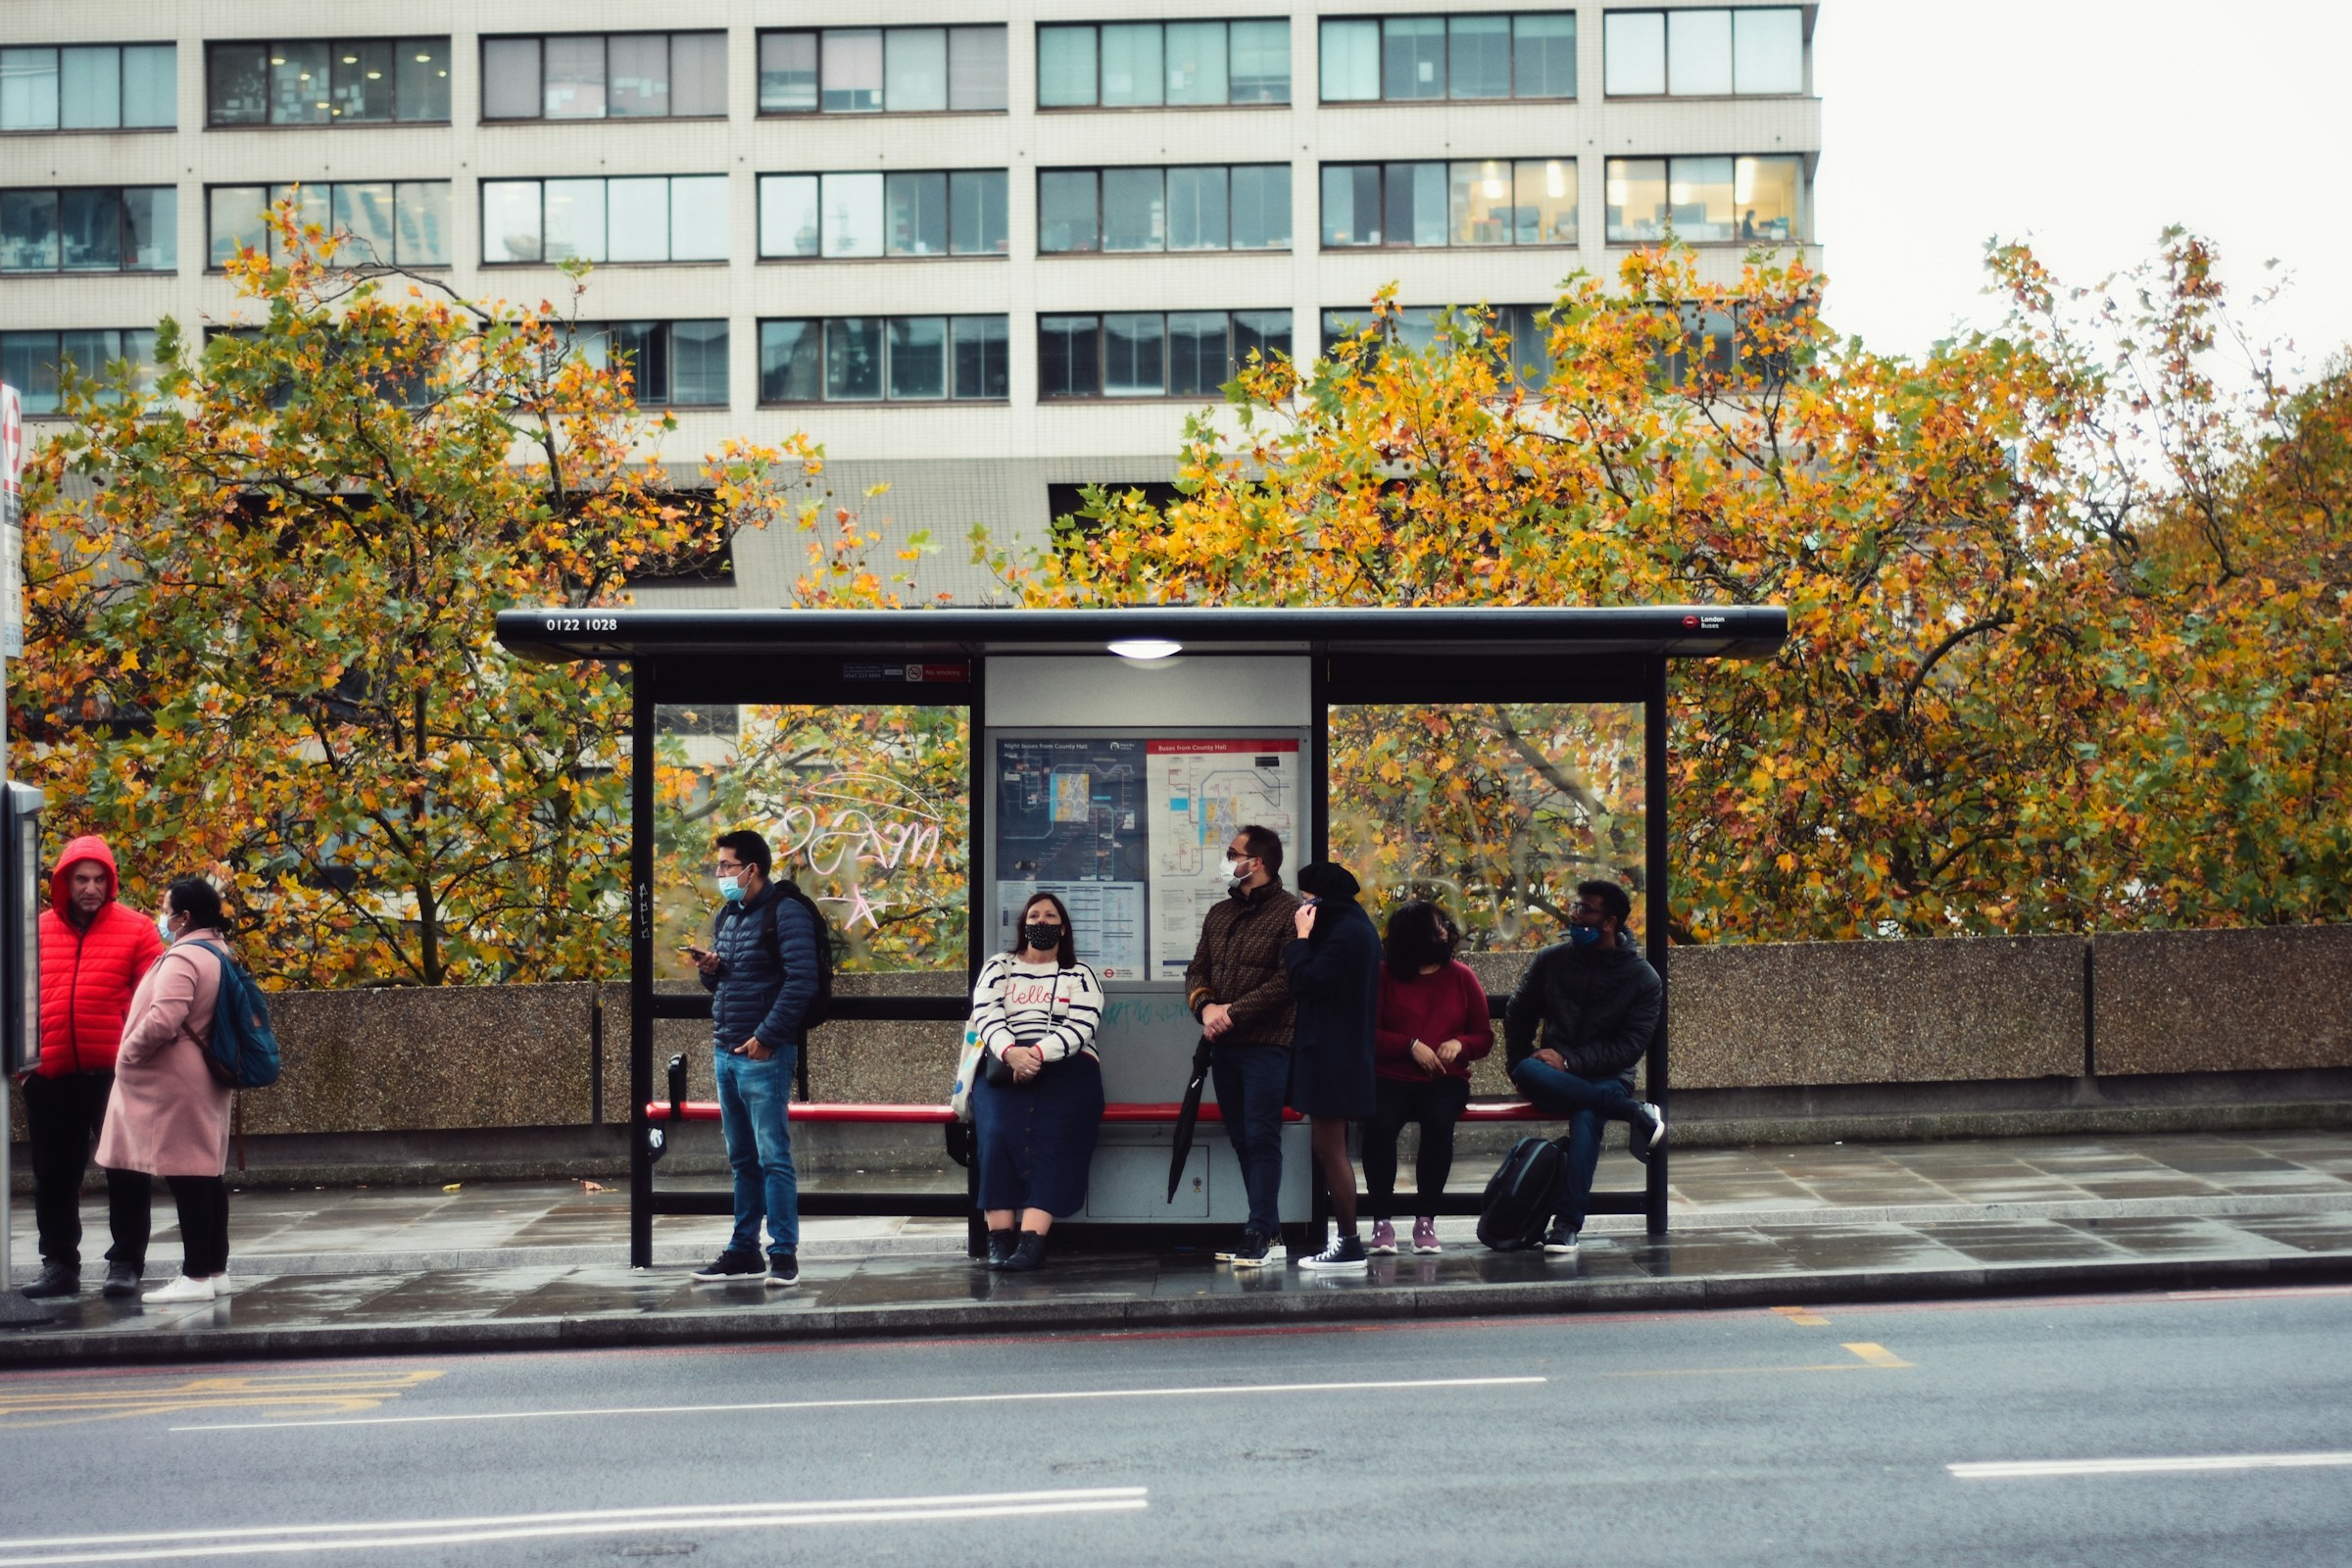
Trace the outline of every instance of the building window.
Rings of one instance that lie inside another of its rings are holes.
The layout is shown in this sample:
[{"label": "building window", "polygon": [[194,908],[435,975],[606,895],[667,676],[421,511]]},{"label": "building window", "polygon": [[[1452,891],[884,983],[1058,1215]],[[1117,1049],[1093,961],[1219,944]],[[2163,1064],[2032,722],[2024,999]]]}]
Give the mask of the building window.
[{"label": "building window", "polygon": [[597,263],[725,261],[729,227],[726,175],[631,176],[482,181],[481,190],[484,265],[554,263],[574,259]]},{"label": "building window", "polygon": [[760,34],[760,115],[1003,112],[1006,107],[1006,29],[1002,24],[937,27],[849,28],[764,31]]},{"label": "building window", "polygon": [[1002,315],[835,318],[762,320],[760,324],[760,401],[763,405],[837,402],[1004,401],[1008,395],[1008,318]]},{"label": "building window", "polygon": [[176,127],[176,55],[173,43],[115,45],[19,46],[0,48],[0,131],[168,128]]},{"label": "building window", "polygon": [[1804,91],[1804,15],[1799,8],[1607,12],[1604,18],[1604,89],[1609,96],[1708,96],[1795,94]]},{"label": "building window", "polygon": [[1185,107],[1290,103],[1290,35],[1288,20],[1040,25],[1038,29],[1039,108]]},{"label": "building window", "polygon": [[1039,250],[1043,254],[1289,249],[1291,244],[1290,168],[1287,164],[1121,168],[1039,172]]},{"label": "building window", "polygon": [[956,171],[772,174],[760,176],[760,257],[768,259],[970,256],[1007,253],[1005,170]]},{"label": "building window", "polygon": [[176,187],[168,186],[0,190],[0,273],[171,271],[176,270]]},{"label": "building window", "polygon": [[727,112],[725,33],[720,31],[484,37],[481,44],[482,117],[483,121],[692,118],[723,118]]},{"label": "building window", "polygon": [[[1494,341],[1495,347],[1508,355],[1507,370],[1511,379],[1528,388],[1541,386],[1549,376],[1549,305],[1489,305],[1491,320],[1455,312],[1454,326],[1472,333],[1476,342]],[[1405,352],[1424,353],[1439,341],[1449,307],[1440,306],[1400,307],[1394,319],[1396,346]],[[1337,344],[1356,337],[1372,324],[1372,318],[1361,309],[1341,309],[1322,312],[1322,352],[1329,356]],[[1499,340],[1507,335],[1507,347]]]},{"label": "building window", "polygon": [[1718,156],[1664,159],[1611,159],[1606,164],[1606,230],[1609,243],[1647,243],[1671,237],[1687,243],[1783,243],[1802,241],[1805,232],[1801,211],[1801,158],[1794,156],[1731,157]]},{"label": "building window", "polygon": [[1323,166],[1322,172],[1322,243],[1326,248],[1564,245],[1577,243],[1578,184],[1575,159],[1526,159]]},{"label": "building window", "polygon": [[615,321],[580,322],[571,330],[566,351],[600,371],[626,366],[632,377],[632,398],[638,407],[726,407],[728,403],[728,322],[722,318],[659,321]]},{"label": "building window", "polygon": [[450,265],[452,185],[449,181],[338,181],[321,183],[218,186],[208,189],[208,267],[218,271],[245,248],[261,251],[275,261],[285,250],[271,216],[273,207],[290,196],[298,203],[298,219],[304,226],[348,236],[348,242],[337,254],[338,264],[353,266],[441,267]]},{"label": "building window", "polygon": [[1292,354],[1291,314],[1287,310],[1042,316],[1040,319],[1040,399],[1158,397],[1212,398],[1254,354],[1261,362]]},{"label": "building window", "polygon": [[54,415],[62,410],[62,367],[70,364],[80,376],[104,376],[109,366],[125,360],[132,366],[139,385],[151,384],[155,369],[155,331],[148,329],[81,329],[0,332],[0,378],[20,391],[24,415]]},{"label": "building window", "polygon": [[1320,25],[1320,97],[1325,102],[1413,101],[1573,98],[1576,93],[1576,14],[1565,11],[1467,16],[1418,16],[1324,20]]},{"label": "building window", "polygon": [[425,38],[214,43],[207,46],[208,123],[214,126],[419,122],[447,122],[450,114],[448,38]]}]

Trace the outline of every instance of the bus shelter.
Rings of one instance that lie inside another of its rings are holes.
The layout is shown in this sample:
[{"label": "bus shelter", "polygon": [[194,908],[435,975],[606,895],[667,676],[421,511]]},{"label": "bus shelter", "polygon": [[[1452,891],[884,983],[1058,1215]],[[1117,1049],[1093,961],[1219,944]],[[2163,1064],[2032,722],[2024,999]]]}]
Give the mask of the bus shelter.
[{"label": "bus shelter", "polygon": [[[497,617],[499,642],[534,661],[624,661],[631,673],[633,757],[655,756],[658,710],[672,705],[939,706],[966,710],[969,746],[964,990],[1033,886],[1063,892],[1107,992],[1101,1050],[1115,1127],[1106,1125],[1087,1219],[1132,1223],[1238,1221],[1243,1195],[1229,1149],[1211,1138],[1188,1190],[1169,1201],[1168,1102],[1182,1089],[1199,1032],[1183,1005],[1182,966],[1201,908],[1221,894],[1221,848],[1236,822],[1265,820],[1291,843],[1290,867],[1332,855],[1331,722],[1334,709],[1460,705],[1620,705],[1639,713],[1642,815],[1635,923],[1661,979],[1668,973],[1668,662],[1771,657],[1787,640],[1787,612],[1777,607],[1665,606],[1629,608],[1182,608],[853,611],[510,610]],[[708,997],[658,991],[655,770],[632,769],[629,1063],[632,1264],[650,1266],[654,1215],[727,1211],[728,1194],[657,1189],[656,1019],[709,1016]],[[803,1193],[804,1213],[963,1213],[969,1202],[952,1194]],[[960,1021],[966,996],[835,996],[836,1020]],[[1639,1190],[1594,1192],[1592,1212],[1643,1214],[1651,1234],[1665,1232],[1669,1157],[1661,1150]],[[1313,1177],[1301,1127],[1286,1134],[1284,1213],[1303,1217]],[[1663,1013],[1645,1062],[1646,1097],[1664,1105],[1670,1097],[1669,1030]],[[830,1107],[915,1120],[939,1107]]]}]

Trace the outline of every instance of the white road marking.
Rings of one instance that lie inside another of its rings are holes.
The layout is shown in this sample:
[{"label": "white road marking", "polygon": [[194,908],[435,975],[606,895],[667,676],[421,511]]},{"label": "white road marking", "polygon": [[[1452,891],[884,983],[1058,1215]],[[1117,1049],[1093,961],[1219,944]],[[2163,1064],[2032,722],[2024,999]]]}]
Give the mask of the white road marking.
[{"label": "white road marking", "polygon": [[2170,1473],[2352,1466],[2352,1451],[2320,1451],[2300,1453],[2208,1455],[2062,1460],[1952,1463],[1946,1467],[1956,1479],[1971,1480],[2150,1473]]},{"label": "white road marking", "polygon": [[273,1430],[653,1415],[688,1415],[1117,1399],[1259,1396],[1309,1393],[1383,1392],[1531,1386],[1546,1384],[1544,1376],[1495,1377],[1007,1393],[975,1395],[479,1412],[276,1422],[198,1424],[170,1428],[173,1433],[216,1433]]},{"label": "white road marking", "polygon": [[38,1551],[40,1555],[0,1555],[0,1568],[46,1568],[50,1565],[129,1562],[301,1552],[466,1544],[501,1541],[655,1532],[730,1530],[841,1524],[950,1521],[1058,1514],[1139,1511],[1148,1507],[1148,1488],[1129,1487],[793,1502],[695,1505],[339,1524],[335,1523],[118,1535],[0,1540],[0,1552]]}]

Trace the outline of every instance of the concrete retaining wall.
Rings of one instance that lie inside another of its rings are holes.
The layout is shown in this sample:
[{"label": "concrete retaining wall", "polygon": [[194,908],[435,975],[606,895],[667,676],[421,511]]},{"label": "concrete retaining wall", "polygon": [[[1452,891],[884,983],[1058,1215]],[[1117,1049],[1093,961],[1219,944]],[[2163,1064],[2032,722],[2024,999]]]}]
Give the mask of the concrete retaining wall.
[{"label": "concrete retaining wall", "polygon": [[[2352,926],[2101,936],[1686,948],[1673,952],[1672,1069],[1685,1117],[1791,1125],[1844,1103],[1852,1115],[1890,1116],[1917,1105],[1946,1116],[1998,1110],[2021,1093],[2046,1116],[2112,1100],[2127,1080],[2147,1083],[2149,1096],[2181,1101],[2201,1075],[2230,1100],[2340,1101],[2352,1041]],[[494,1150],[507,1130],[581,1129],[600,1141],[628,1119],[626,987],[583,985],[281,994],[271,1000],[287,1064],[280,1086],[244,1097],[244,1132],[269,1143],[469,1133]],[[961,1031],[956,1023],[839,1023],[817,1030],[810,1051],[811,1093],[822,1102],[935,1102],[945,1096]],[[686,1056],[690,1099],[713,1098],[707,1022],[662,1020],[657,1030],[655,1097],[669,1054]],[[843,995],[957,995],[963,982],[953,973],[841,977]],[[1507,994],[1525,967],[1527,954],[1474,956],[1489,991]],[[1500,1045],[1473,1078],[1476,1094],[1508,1095]]]}]

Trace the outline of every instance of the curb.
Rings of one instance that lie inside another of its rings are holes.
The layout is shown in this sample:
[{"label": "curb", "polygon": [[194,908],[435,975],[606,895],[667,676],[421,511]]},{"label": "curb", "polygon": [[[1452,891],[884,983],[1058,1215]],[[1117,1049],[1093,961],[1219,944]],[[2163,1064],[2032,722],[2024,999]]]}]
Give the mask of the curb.
[{"label": "curb", "polygon": [[1182,1298],[1087,1298],[796,1310],[788,1301],[770,1309],[651,1316],[638,1313],[449,1323],[110,1334],[19,1332],[0,1338],[0,1368],[453,1352],[528,1351],[1022,1332],[1159,1332],[1318,1322],[1454,1319],[1603,1311],[1676,1311],[2106,1292],[2282,1287],[2352,1281],[2352,1253],[2276,1257],[2003,1264],[1958,1269],[1751,1274],[1690,1278],[1536,1281],[1479,1285],[1298,1289]]}]

